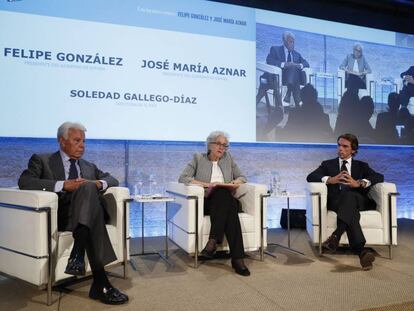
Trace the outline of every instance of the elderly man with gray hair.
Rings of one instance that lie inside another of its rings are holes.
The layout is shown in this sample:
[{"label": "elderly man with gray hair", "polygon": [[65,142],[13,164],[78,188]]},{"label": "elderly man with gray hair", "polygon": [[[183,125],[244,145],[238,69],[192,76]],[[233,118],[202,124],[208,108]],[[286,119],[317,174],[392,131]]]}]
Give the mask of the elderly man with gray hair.
[{"label": "elderly man with gray hair", "polygon": [[228,133],[220,131],[213,131],[206,139],[207,153],[195,153],[192,159],[185,168],[179,178],[180,183],[199,185],[205,188],[204,211],[204,215],[210,215],[211,225],[209,239],[207,244],[201,253],[201,255],[208,258],[212,258],[216,252],[217,244],[222,243],[225,234],[229,245],[231,256],[231,263],[235,272],[243,276],[249,276],[250,272],[244,262],[244,249],[241,228],[238,213],[240,209],[239,201],[232,195],[239,185],[246,182],[246,178],[237,165],[228,151],[229,143]]},{"label": "elderly man with gray hair", "polygon": [[287,85],[287,92],[284,99],[285,102],[289,102],[292,95],[293,96],[296,107],[298,107],[300,102],[300,85],[303,85],[307,83],[306,79],[306,75],[302,68],[309,68],[309,63],[302,57],[300,53],[295,50],[295,37],[293,33],[289,31],[285,31],[282,37],[283,45],[279,46],[272,46],[266,59],[266,63],[272,65],[282,68],[282,85]]},{"label": "elderly man with gray hair", "polygon": [[366,89],[366,74],[371,73],[371,69],[368,63],[363,54],[363,49],[361,43],[355,43],[353,47],[353,53],[346,56],[339,68],[345,71],[346,75],[345,80],[345,86],[348,91],[358,94],[359,89]]},{"label": "elderly man with gray hair", "polygon": [[89,292],[89,298],[98,299],[105,304],[121,304],[128,301],[128,296],[122,293],[111,285],[105,273],[104,266],[109,263],[116,260],[116,256],[111,244],[105,223],[108,216],[101,191],[105,190],[109,187],[118,185],[118,181],[108,173],[104,173],[96,167],[96,165],[81,158],[85,150],[85,135],[86,129],[81,123],[64,122],[59,128],[57,134],[60,150],[54,153],[46,154],[35,154],[30,158],[27,169],[23,171],[18,182],[20,189],[31,190],[40,190],[54,192],[58,195],[58,231],[72,231],[74,243],[65,272],[70,275],[85,275],[85,263],[84,256],[86,251],[93,274],[93,282]]}]

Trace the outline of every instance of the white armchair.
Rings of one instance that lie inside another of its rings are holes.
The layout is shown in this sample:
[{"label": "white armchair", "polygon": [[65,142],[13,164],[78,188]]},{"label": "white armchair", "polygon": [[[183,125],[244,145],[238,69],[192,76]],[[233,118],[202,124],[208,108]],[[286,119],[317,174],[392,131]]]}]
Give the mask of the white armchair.
[{"label": "white armchair", "polygon": [[[374,77],[372,73],[366,75],[366,89],[360,89],[358,94],[359,98],[361,98],[365,96],[369,96],[373,98],[374,98],[375,88],[375,84]],[[337,91],[338,97],[338,103],[346,90],[345,85],[345,76],[346,78],[345,70],[339,69],[338,70],[337,75],[338,81],[338,85]]]},{"label": "white armchair", "polygon": [[[276,98],[274,94],[273,94],[275,90],[280,92],[281,99],[283,98],[287,91],[287,87],[282,85],[282,68],[272,65],[270,65],[264,62],[256,62],[256,69],[259,73],[257,76],[258,79],[257,84],[258,89],[261,83],[267,83],[267,81],[261,81],[261,77],[262,73],[267,73],[276,75],[276,84],[278,82],[277,89],[270,88],[267,93],[272,95],[273,101],[272,100],[273,107],[276,103]],[[302,68],[306,75],[306,83],[310,83],[311,80],[312,70],[311,68]],[[282,101],[283,106],[289,106],[289,104]],[[294,103],[290,103],[290,106],[294,106]]]},{"label": "white armchair", "polygon": [[[396,197],[398,194],[396,191],[396,185],[392,183],[379,183],[371,187],[368,195],[376,202],[376,210],[361,211],[360,223],[366,240],[367,245],[388,245],[390,260],[392,257],[392,246],[397,244],[397,226],[396,203]],[[327,209],[327,186],[323,183],[308,183],[307,194],[307,208],[306,213],[307,227],[307,231],[312,243],[319,246],[319,254],[322,254],[322,244],[333,232],[336,228],[336,213]],[[349,244],[346,232],[341,237],[340,244]]]},{"label": "white armchair", "polygon": [[[199,186],[187,185],[176,182],[169,182],[167,188],[167,192],[175,197],[175,209],[171,204],[169,208],[168,233],[170,239],[186,252],[194,257],[196,269],[198,266],[198,255],[207,243],[210,230],[210,216],[204,216],[204,189]],[[236,196],[240,196],[240,200],[243,212],[239,214],[243,238],[244,247],[246,251],[253,251],[261,249],[261,258],[263,261],[263,251],[266,244],[267,225],[266,224],[266,210],[268,193],[266,185],[248,183],[240,186],[237,191]],[[228,250],[228,246],[227,241],[224,241],[218,250]]]},{"label": "white armchair", "polygon": [[[58,197],[54,192],[43,191],[21,190],[13,188],[0,188],[0,272],[36,285],[40,289],[47,288],[47,304],[50,305],[52,301],[52,286],[65,279],[74,277],[64,273],[73,244],[72,232],[57,232],[57,221]],[[104,195],[112,194],[113,198],[109,198],[108,211],[110,218],[110,223],[106,226],[118,260],[110,265],[124,263],[124,278],[126,274],[126,263],[128,259],[129,249],[128,229],[129,215],[128,209],[129,189],[121,187],[110,187]],[[87,261],[87,271],[91,270]]]}]

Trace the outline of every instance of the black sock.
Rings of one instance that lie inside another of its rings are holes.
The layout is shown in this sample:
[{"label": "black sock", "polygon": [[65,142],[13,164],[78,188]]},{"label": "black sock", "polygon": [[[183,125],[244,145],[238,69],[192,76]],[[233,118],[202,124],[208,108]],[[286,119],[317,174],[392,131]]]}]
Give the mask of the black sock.
[{"label": "black sock", "polygon": [[344,232],[345,232],[347,227],[346,223],[345,223],[339,219],[337,219],[337,227],[333,234],[337,236],[338,239],[340,239],[340,238]]},{"label": "black sock", "polygon": [[352,247],[352,248],[357,255],[361,255],[365,248],[364,249],[364,244],[359,244]]},{"label": "black sock", "polygon": [[86,226],[79,224],[73,232],[74,244],[73,248],[72,249],[70,257],[72,257],[76,254],[82,258],[84,258],[85,250],[86,243],[89,237],[89,228]]},{"label": "black sock", "polygon": [[94,283],[95,286],[98,290],[103,288],[104,287],[110,287],[111,285],[108,279],[105,271],[104,268],[100,268],[102,269],[99,269],[92,271]]}]

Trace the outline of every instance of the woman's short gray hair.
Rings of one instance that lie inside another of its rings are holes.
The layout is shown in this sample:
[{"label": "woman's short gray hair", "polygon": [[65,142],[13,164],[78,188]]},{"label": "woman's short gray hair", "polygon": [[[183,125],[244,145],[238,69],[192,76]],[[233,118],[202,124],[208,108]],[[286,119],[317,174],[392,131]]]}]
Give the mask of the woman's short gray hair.
[{"label": "woman's short gray hair", "polygon": [[57,138],[64,137],[62,138],[67,139],[68,137],[68,133],[70,129],[75,129],[80,130],[84,132],[86,132],[86,128],[80,123],[72,122],[64,122],[63,124],[59,126],[57,133]]},{"label": "woman's short gray hair", "polygon": [[229,136],[226,132],[222,131],[214,131],[210,133],[206,140],[206,144],[207,150],[208,151],[209,144],[216,142],[217,138],[220,136],[222,136],[226,138],[227,142],[229,142]]},{"label": "woman's short gray hair", "polygon": [[353,47],[353,49],[359,49],[361,52],[362,53],[363,48],[361,43],[357,42],[356,42]]}]

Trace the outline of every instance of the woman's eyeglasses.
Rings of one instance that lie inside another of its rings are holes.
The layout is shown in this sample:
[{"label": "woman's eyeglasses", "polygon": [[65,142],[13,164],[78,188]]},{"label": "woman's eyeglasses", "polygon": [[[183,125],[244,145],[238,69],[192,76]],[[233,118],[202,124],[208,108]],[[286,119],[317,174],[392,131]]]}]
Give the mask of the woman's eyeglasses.
[{"label": "woman's eyeglasses", "polygon": [[222,148],[226,149],[230,146],[228,144],[224,144],[217,142],[212,142],[212,144],[214,144],[218,146],[219,147],[224,147]]}]

